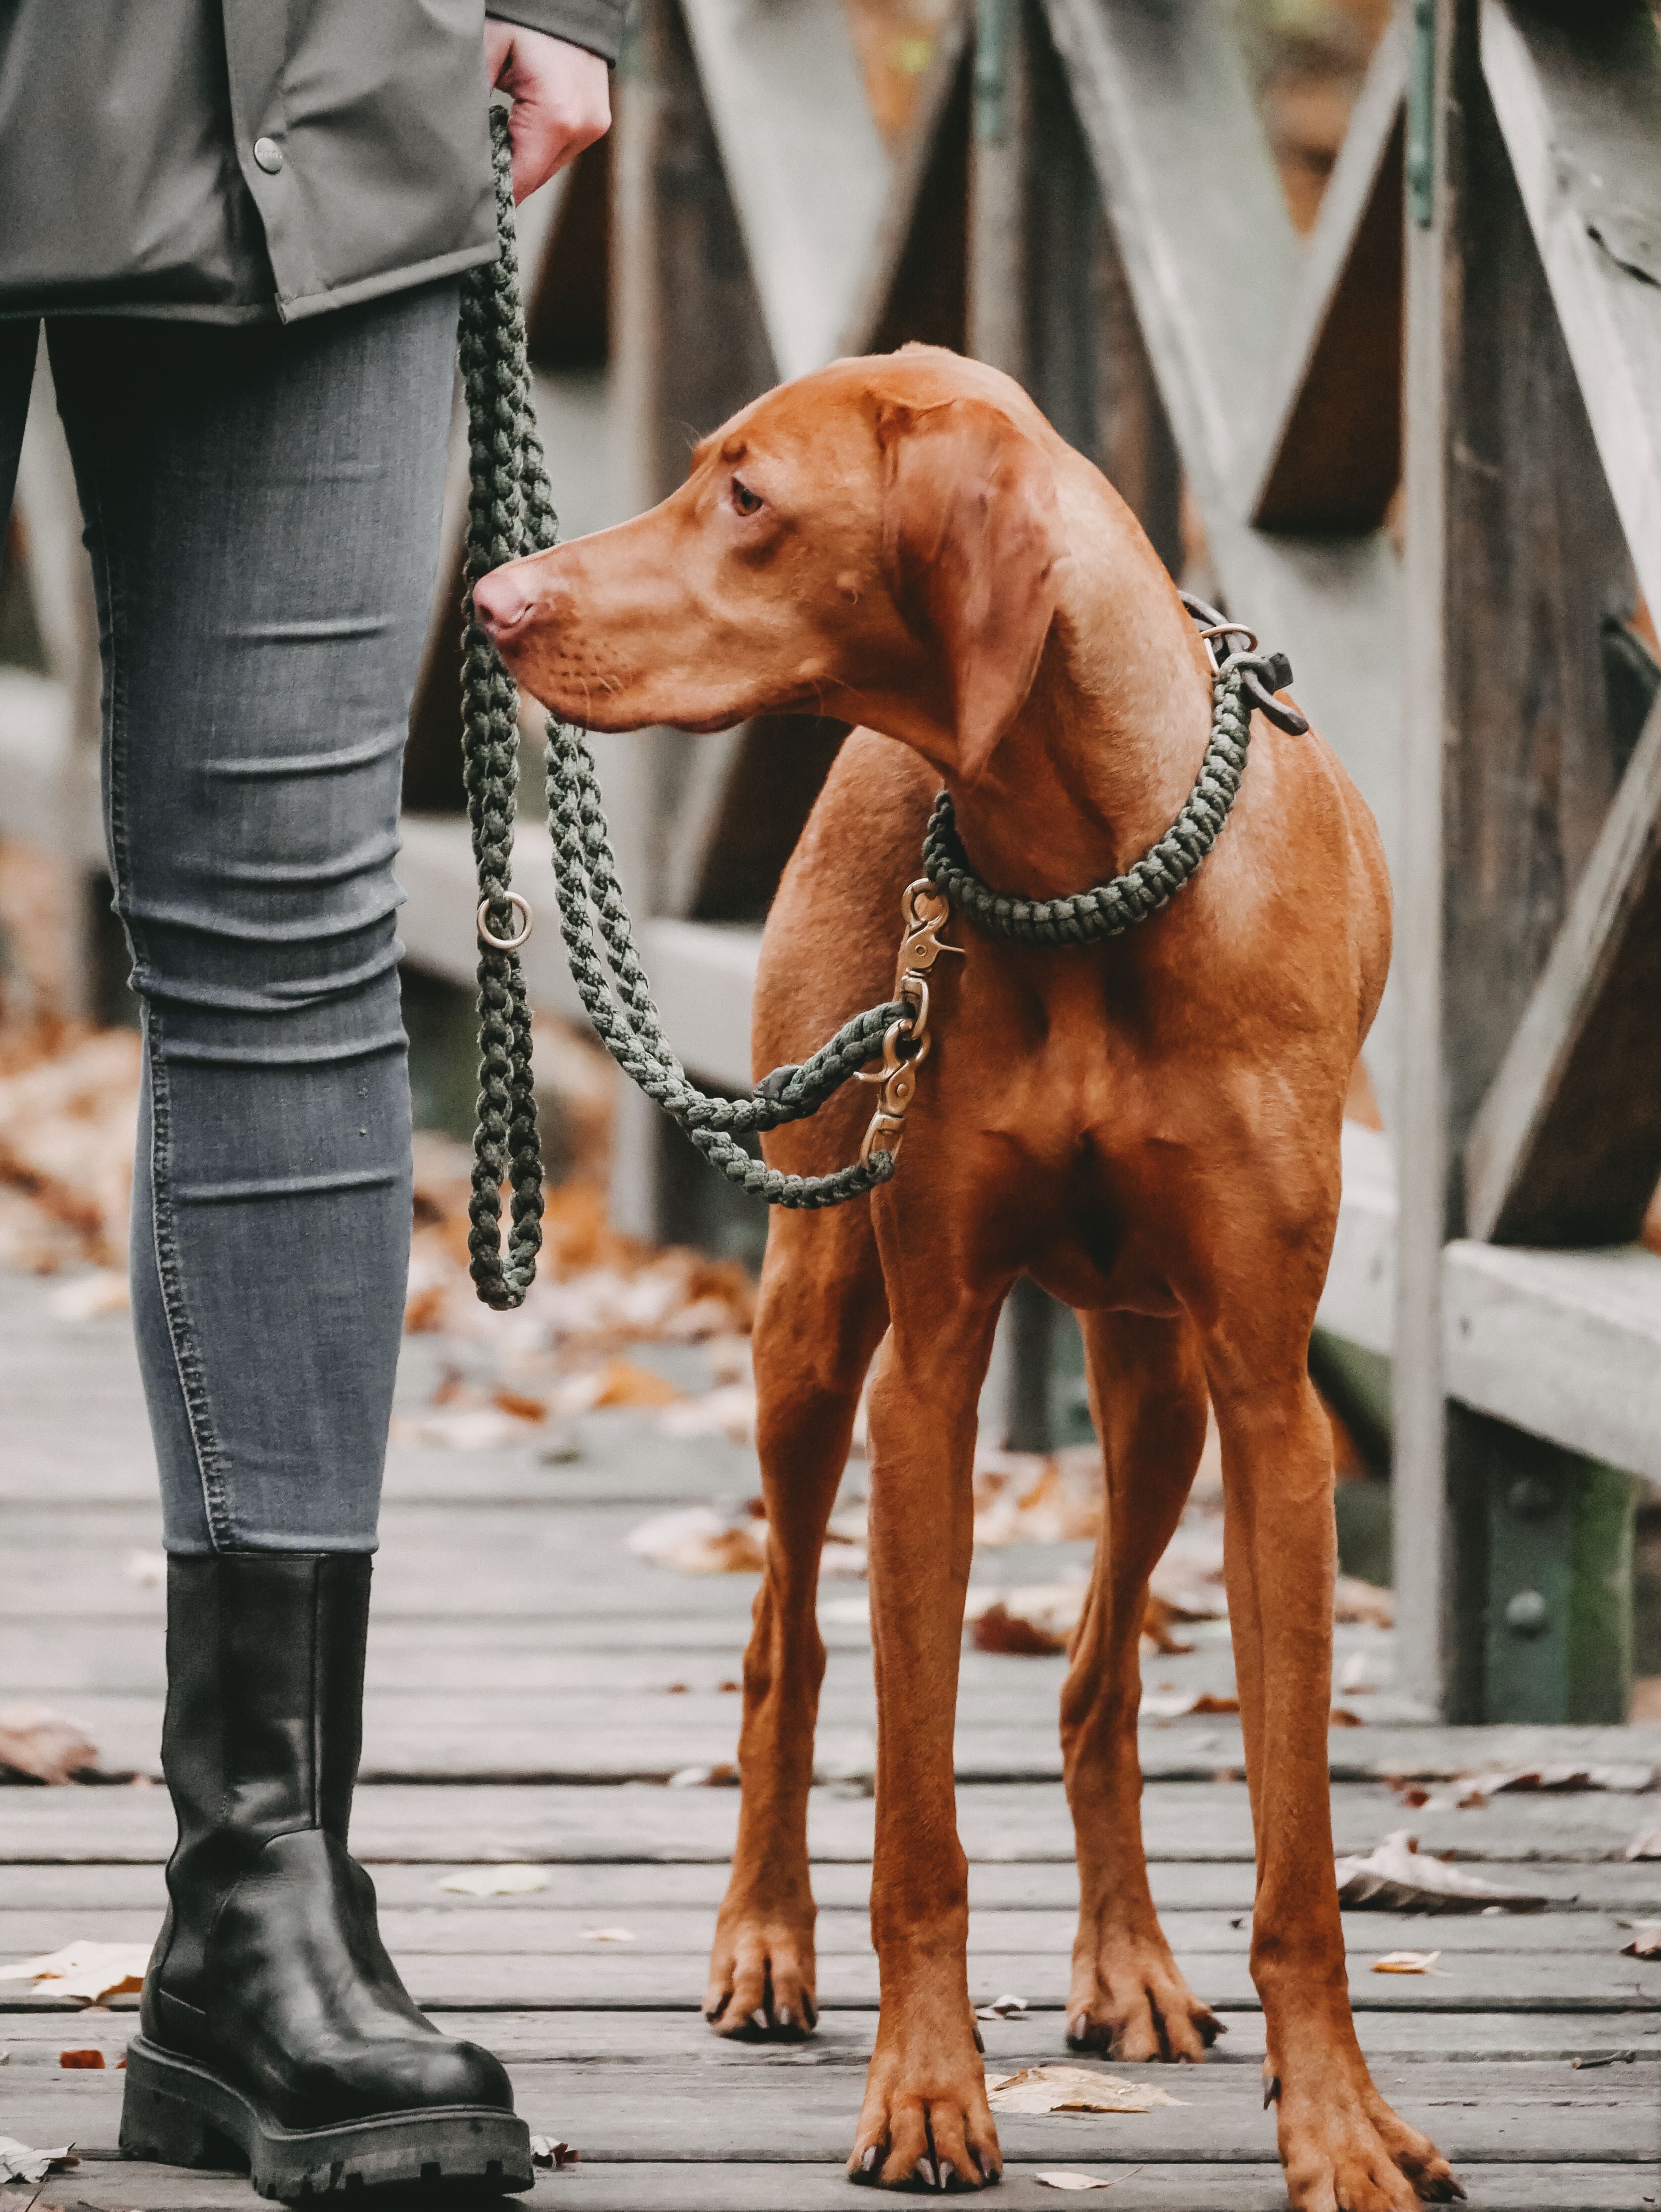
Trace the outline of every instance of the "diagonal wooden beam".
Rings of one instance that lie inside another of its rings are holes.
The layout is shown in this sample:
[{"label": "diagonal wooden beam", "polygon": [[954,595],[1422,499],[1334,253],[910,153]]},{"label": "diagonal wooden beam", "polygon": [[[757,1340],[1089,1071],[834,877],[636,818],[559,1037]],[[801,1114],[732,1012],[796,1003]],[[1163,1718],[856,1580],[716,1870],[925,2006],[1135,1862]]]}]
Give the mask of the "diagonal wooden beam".
[{"label": "diagonal wooden beam", "polygon": [[1472,1237],[1497,1243],[1549,1246],[1597,1246],[1634,1240],[1661,1173],[1661,701],[1652,710],[1537,985],[1474,1122],[1464,1152],[1468,1225]]},{"label": "diagonal wooden beam", "polygon": [[1402,294],[1403,60],[1398,26],[1391,22],[1379,40],[1307,246],[1301,277],[1287,316],[1284,338],[1259,410],[1257,440],[1244,455],[1243,507],[1262,527],[1349,532],[1378,527],[1399,481]]},{"label": "diagonal wooden beam", "polygon": [[686,24],[779,375],[788,380],[832,359],[851,311],[886,197],[891,163],[864,92],[845,14],[837,0],[683,0]]},{"label": "diagonal wooden beam", "polygon": [[907,261],[917,248],[920,222],[938,185],[942,167],[952,169],[951,149],[944,143],[955,125],[962,128],[970,40],[969,11],[961,0],[938,33],[913,118],[893,164],[882,210],[867,245],[865,262],[841,333],[838,351],[853,356],[871,349],[880,339]]},{"label": "diagonal wooden beam", "polygon": [[1661,606],[1661,40],[1650,10],[1637,0],[1557,13],[1483,0],[1481,29],[1483,72],[1558,313],[1598,451],[1644,594],[1652,605]]},{"label": "diagonal wooden beam", "polygon": [[1165,0],[1157,7],[1127,0],[1046,0],[1052,38],[1068,70],[1076,110],[1101,181],[1152,361],[1189,479],[1209,524],[1214,511],[1229,506],[1241,459],[1243,428],[1271,375],[1281,328],[1298,285],[1301,256],[1228,12],[1210,0]]}]

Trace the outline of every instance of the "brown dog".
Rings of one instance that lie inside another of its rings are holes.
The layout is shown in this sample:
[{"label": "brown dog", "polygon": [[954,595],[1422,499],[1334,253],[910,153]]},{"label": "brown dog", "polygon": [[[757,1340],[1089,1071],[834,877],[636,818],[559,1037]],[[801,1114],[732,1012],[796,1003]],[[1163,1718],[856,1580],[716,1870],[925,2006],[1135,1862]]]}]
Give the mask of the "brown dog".
[{"label": "brown dog", "polygon": [[[1213,854],[1170,908],[1104,946],[1037,951],[989,940],[955,919],[968,957],[934,970],[934,1038],[896,1179],[866,1203],[772,1215],[754,1346],[770,1547],[745,1667],[741,1827],[705,2008],[721,2033],[812,2027],[815,1948],[805,1822],[823,1650],[814,1617],[818,1556],[869,1364],[871,1600],[879,1724],[872,1919],[882,2013],[849,2172],[886,2185],[978,2186],[1001,2168],[966,1984],[967,1870],[954,1820],[955,1690],[970,1552],[976,1410],[1001,1302],[1023,1270],[1080,1312],[1107,1486],[1104,1530],[1062,1701],[1062,1729],[1082,1893],[1068,2014],[1069,2040],[1134,2060],[1203,2058],[1218,2024],[1180,1976],[1154,1913],[1139,1830],[1138,1640],[1149,1575],[1177,1522],[1215,1406],[1226,1491],[1226,1577],[1258,1856],[1252,1956],[1291,2200],[1308,2212],[1377,2212],[1460,2193],[1445,2161],[1373,2088],[1353,2031],[1333,1864],[1326,1756],[1335,1544],[1330,1434],[1305,1363],[1338,1210],[1342,1103],[1388,965],[1388,884],[1372,820],[1325,744],[1256,722],[1241,795]],[[951,789],[964,845],[984,881],[1039,896],[1084,888],[1123,869],[1164,833],[1189,791],[1208,735],[1212,692],[1205,648],[1141,531],[1112,489],[1007,377],[938,349],[842,362],[765,396],[699,446],[685,486],[636,521],[496,572],[478,590],[478,608],[516,673],[555,712],[607,732],[664,722],[705,731],[763,712],[814,709],[854,720],[767,922],[753,1030],[757,1073],[799,1060],[891,988],[900,912],[937,784]],[[770,1161],[808,1174],[855,1158],[872,1095],[849,1088],[818,1115],[770,1138]]]}]

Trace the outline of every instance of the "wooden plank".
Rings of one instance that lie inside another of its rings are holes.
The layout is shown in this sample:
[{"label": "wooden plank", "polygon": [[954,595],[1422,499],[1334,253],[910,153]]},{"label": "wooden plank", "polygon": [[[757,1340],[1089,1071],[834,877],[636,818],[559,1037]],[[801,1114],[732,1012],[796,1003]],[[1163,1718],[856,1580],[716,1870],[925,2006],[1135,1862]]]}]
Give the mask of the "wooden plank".
[{"label": "wooden plank", "polygon": [[1645,596],[1652,605],[1661,605],[1661,45],[1650,14],[1635,6],[1590,12],[1555,23],[1548,9],[1509,8],[1487,0],[1481,11],[1482,66],[1573,361],[1595,441]]},{"label": "wooden plank", "polygon": [[1402,293],[1402,105],[1405,76],[1400,26],[1391,21],[1380,36],[1321,204],[1282,337],[1282,354],[1259,403],[1257,440],[1242,459],[1243,507],[1260,527],[1362,532],[1380,526],[1399,481]]},{"label": "wooden plank", "polygon": [[[791,2079],[754,2083],[737,2070],[642,2063],[630,2069],[625,2095],[615,2081],[542,2065],[511,2069],[517,2106],[534,2131],[554,2130],[580,2147],[584,2163],[660,2159],[815,2163],[843,2155],[858,2106],[859,2082],[844,2069],[798,2068]],[[1548,2159],[1613,2164],[1652,2162],[1661,2150],[1660,2083],[1626,2070],[1576,2082],[1566,2096],[1562,2066],[1526,2065],[1453,2065],[1432,2081],[1420,2067],[1379,2084],[1409,2123],[1431,2132],[1451,2160],[1516,2164]],[[1226,2166],[1274,2160],[1276,2124],[1248,2067],[1220,2065],[1184,2070],[1173,2087],[1178,2103],[1140,2114],[999,2117],[1004,2155],[1016,2160],[1112,2156]],[[8,2119],[31,2142],[76,2141],[84,2158],[111,2154],[117,2139],[121,2084],[106,2069],[50,2076],[40,2068],[19,2094],[8,2095]],[[1031,2037],[1022,2059],[1037,2063],[1053,2055],[1055,2039]]]},{"label": "wooden plank", "polygon": [[[628,1943],[597,1944],[593,1907],[560,1901],[563,1875],[543,1894],[496,1901],[434,1896],[415,1906],[382,1900],[380,1924],[388,1948],[401,1959],[486,1960],[501,1957],[588,1961],[604,1976],[615,1961],[704,1960],[715,1928],[714,1905],[670,1907],[637,1899],[627,1908]],[[1479,1984],[1492,1956],[1512,1961],[1535,1977],[1576,1974],[1591,1960],[1612,1960],[1631,1938],[1618,1916],[1578,1912],[1436,1917],[1433,1929],[1419,1918],[1403,1933],[1400,1916],[1366,1912],[1345,1916],[1346,1949],[1364,1965],[1408,1938],[1439,1950]],[[41,1955],[81,1936],[111,1942],[152,1941],[161,1916],[154,1902],[145,1908],[85,1907],[72,1917],[63,1911],[0,1907],[0,1959]],[[975,1909],[969,1925],[970,1954],[1040,1960],[1047,1983],[1070,1953],[1077,1923],[1076,1908]],[[1172,1949],[1188,1958],[1245,1959],[1250,1942],[1250,1911],[1166,1911],[1161,1921]],[[873,1955],[867,1909],[827,1906],[821,1902],[815,1937],[818,1957],[866,1960]]]},{"label": "wooden plank", "polygon": [[1535,1246],[1621,1245],[1636,1241],[1661,1172],[1661,1029],[1653,1018],[1661,999],[1661,703],[1652,709],[1531,997],[1473,1121],[1464,1150],[1467,1228],[1479,1240]]},{"label": "wooden plank", "polygon": [[1389,1355],[1395,1338],[1396,1193],[1393,1147],[1385,1134],[1347,1120],[1342,1126],[1342,1195],[1332,1259],[1317,1315],[1318,1325],[1371,1351]]},{"label": "wooden plank", "polygon": [[[632,1911],[642,1908],[715,1911],[725,1893],[727,1869],[721,1862],[666,1863],[564,1863],[549,1872],[547,1890],[508,1899],[478,1899],[444,1889],[443,1882],[460,1869],[440,1863],[416,1865],[379,1863],[374,1877],[383,1910],[429,1911],[480,1925],[557,1905],[588,1914],[591,1924],[634,1924]],[[1526,1939],[1537,1929],[1661,1917],[1661,1862],[1615,1861],[1562,1868],[1488,1863],[1484,1876],[1501,1885],[1546,1893],[1555,1900],[1550,1914],[1506,1917],[1496,1922],[1439,1917],[1436,1931],[1476,1925],[1497,1932],[1496,1940]],[[64,1916],[124,1911],[159,1915],[166,1897],[159,1863],[8,1864],[3,1882],[8,1910]],[[1077,1871],[1069,1860],[1030,1863],[974,1862],[968,1877],[971,1909],[977,1914],[1030,1911],[1075,1914],[1078,1900]],[[1249,1911],[1253,1902],[1253,1870],[1244,1862],[1202,1863],[1155,1860],[1149,1873],[1153,1899],[1162,1914],[1220,1913],[1232,1919]],[[813,1871],[813,1891],[822,1911],[863,1915],[868,1911],[870,1873],[865,1863],[819,1862]],[[1355,1924],[1377,1931],[1396,1923],[1391,1916],[1362,1915]]]},{"label": "wooden plank", "polygon": [[[445,1863],[462,1861],[715,1861],[729,1855],[737,1824],[738,1791],[730,1788],[669,1790],[638,1783],[608,1786],[386,1784],[361,1789],[354,1816],[354,1846],[366,1860]],[[1661,1824],[1661,1797],[1600,1793],[1503,1797],[1475,1810],[1418,1807],[1409,1817],[1424,1848],[1470,1862],[1573,1865],[1615,1859],[1638,1833]],[[155,1789],[73,1787],[6,1790],[0,1861],[160,1861],[172,1846],[172,1820],[165,1793]],[[959,1828],[970,1859],[1071,1862],[1072,1830],[1060,1784],[965,1784],[958,1788]],[[1142,1800],[1144,1838],[1150,1856],[1172,1861],[1249,1863],[1252,1851],[1248,1795],[1243,1782],[1148,1784]],[[815,1857],[862,1862],[870,1858],[873,1803],[862,1784],[817,1786],[810,1796],[809,1843]],[[1332,1789],[1335,1850],[1363,1851],[1410,1820],[1385,1786],[1342,1783]]]},{"label": "wooden plank", "polygon": [[1537,1252],[1456,1241],[1445,1250],[1443,1339],[1447,1389],[1469,1406],[1618,1468],[1661,1479],[1661,1257],[1638,1248],[1611,1252]]},{"label": "wooden plank", "polygon": [[[683,2009],[454,2010],[442,2016],[447,2033],[485,2043],[514,2068],[676,2065],[716,2076],[736,2071],[776,2089],[782,2076],[820,2069],[856,2075],[867,2063],[878,2027],[875,2010],[847,2009],[827,2014],[812,2041],[799,2045],[735,2043],[712,2034],[697,2011]],[[1356,2016],[1357,2034],[1370,2063],[1378,2069],[1446,2067],[1451,2063],[1549,2063],[1574,2087],[1579,2071],[1600,2072],[1612,2061],[1641,2094],[1654,2080],[1653,2065],[1661,2059],[1661,2014],[1648,2013],[1366,2013]],[[70,2045],[100,2049],[111,2071],[133,2030],[132,2002],[121,1999],[124,2008],[0,2013],[0,2041],[13,2085],[23,2080],[22,2068],[57,2071],[60,2050]],[[1039,2019],[983,2021],[988,2066],[1005,2071],[1055,2051],[1058,2022],[1052,2013]],[[1220,2012],[1227,2031],[1211,2054],[1211,2069],[1250,2069],[1261,2063],[1265,2043],[1262,2014]],[[1573,2059],[1604,2063],[1571,2069]],[[627,2094],[628,2072],[618,2085]]]},{"label": "wooden plank", "polygon": [[[518,2202],[558,2204],[578,2190],[586,2212],[845,2212],[849,2181],[842,2162],[819,2166],[772,2162],[748,2165],[679,2160],[610,2164],[587,2160],[575,2173],[539,2177],[535,2195]],[[1587,2164],[1468,2166],[1460,2177],[1477,2212],[1653,2212],[1653,2180],[1639,2166]],[[1065,2152],[1068,2168],[1097,2173],[1114,2186],[1116,2212],[1167,2212],[1175,2202],[1187,2212],[1285,2212],[1285,2184],[1279,2165],[1243,2166],[1208,2170],[1154,2163],[1110,2165],[1074,2149]],[[104,2166],[89,2161],[76,2171],[63,2196],[69,2212],[83,2203],[97,2212],[244,2212],[247,2190],[246,2176],[198,2173],[131,2164]],[[1031,2178],[1037,2166],[1007,2166],[997,2203],[1014,2212],[1053,2212],[1054,2193]]]}]

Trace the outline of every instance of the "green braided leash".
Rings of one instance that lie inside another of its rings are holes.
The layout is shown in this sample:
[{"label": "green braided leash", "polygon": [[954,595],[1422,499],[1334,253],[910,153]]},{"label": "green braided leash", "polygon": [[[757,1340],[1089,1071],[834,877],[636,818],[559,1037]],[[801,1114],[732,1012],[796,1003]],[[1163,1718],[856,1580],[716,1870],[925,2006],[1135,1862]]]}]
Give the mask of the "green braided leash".
[{"label": "green braided leash", "polygon": [[[470,1271],[482,1302],[499,1310],[520,1305],[533,1279],[541,1242],[542,1173],[532,1080],[530,1016],[518,950],[529,933],[529,909],[511,889],[511,856],[518,772],[518,689],[473,614],[472,586],[496,566],[555,544],[558,528],[532,408],[520,296],[507,117],[498,108],[491,112],[499,257],[467,275],[462,289],[459,345],[469,422],[471,489],[463,615],[465,775],[478,885],[480,1075],[470,1212]],[[885,1032],[912,1010],[897,999],[858,1013],[803,1065],[776,1070],[750,1098],[711,1097],[692,1084],[667,1041],[637,954],[606,829],[593,757],[584,733],[549,719],[546,731],[547,793],[562,929],[574,979],[591,1023],[621,1068],[684,1129],[693,1144],[726,1177],[773,1205],[816,1209],[862,1196],[892,1176],[895,1158],[886,1151],[823,1176],[786,1176],[750,1156],[736,1139],[809,1116],[881,1050]],[[510,1225],[503,1253],[501,1190],[511,1185]]]},{"label": "green braided leash", "polygon": [[[468,806],[478,883],[480,1080],[470,1216],[471,1272],[481,1300],[499,1310],[520,1305],[534,1278],[543,1207],[529,1011],[518,950],[530,933],[529,908],[510,885],[519,746],[518,688],[473,616],[472,586],[494,567],[556,544],[558,527],[532,408],[519,284],[507,118],[499,108],[491,116],[500,253],[463,281],[459,347],[469,417],[471,489],[464,601],[464,745]],[[770,1205],[818,1209],[863,1196],[894,1175],[895,1153],[883,1150],[825,1176],[787,1176],[751,1158],[736,1139],[809,1116],[879,1053],[893,1024],[909,1036],[914,1008],[899,998],[857,1013],[805,1063],[776,1069],[745,1099],[709,1096],[691,1083],[666,1036],[637,953],[607,831],[593,754],[585,732],[548,720],[545,778],[561,928],[578,994],[599,1036],[624,1072],[674,1119],[712,1166]],[[995,890],[975,874],[960,844],[949,793],[940,793],[925,836],[924,869],[940,891],[989,935],[1033,945],[1087,944],[1116,935],[1157,911],[1189,880],[1218,837],[1241,783],[1254,704],[1289,729],[1305,726],[1269,692],[1291,680],[1284,657],[1260,655],[1255,649],[1214,658],[1212,734],[1194,788],[1168,833],[1122,876],[1068,897],[1032,900]],[[1202,635],[1250,635],[1194,601]],[[505,1179],[513,1192],[506,1254],[502,1243],[501,1188]]]}]

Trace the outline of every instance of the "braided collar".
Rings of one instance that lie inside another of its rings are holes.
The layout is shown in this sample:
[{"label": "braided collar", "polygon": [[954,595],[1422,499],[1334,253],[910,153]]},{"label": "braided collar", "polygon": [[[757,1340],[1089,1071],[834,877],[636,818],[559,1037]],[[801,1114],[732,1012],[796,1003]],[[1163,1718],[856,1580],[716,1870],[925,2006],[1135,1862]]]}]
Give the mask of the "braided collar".
[{"label": "braided collar", "polygon": [[[925,871],[937,889],[988,935],[1018,943],[1044,945],[1089,944],[1116,936],[1159,910],[1190,878],[1217,840],[1238,793],[1245,765],[1251,711],[1257,707],[1294,735],[1308,729],[1303,717],[1273,694],[1292,680],[1285,654],[1260,654],[1254,634],[1184,593],[1184,603],[1201,629],[1213,661],[1213,714],[1209,742],[1189,795],[1165,834],[1123,873],[1084,890],[1055,898],[1032,899],[995,890],[974,872],[962,844],[949,792],[938,793],[922,850]],[[1250,641],[1246,649],[1218,657],[1218,640],[1240,635]]]}]

